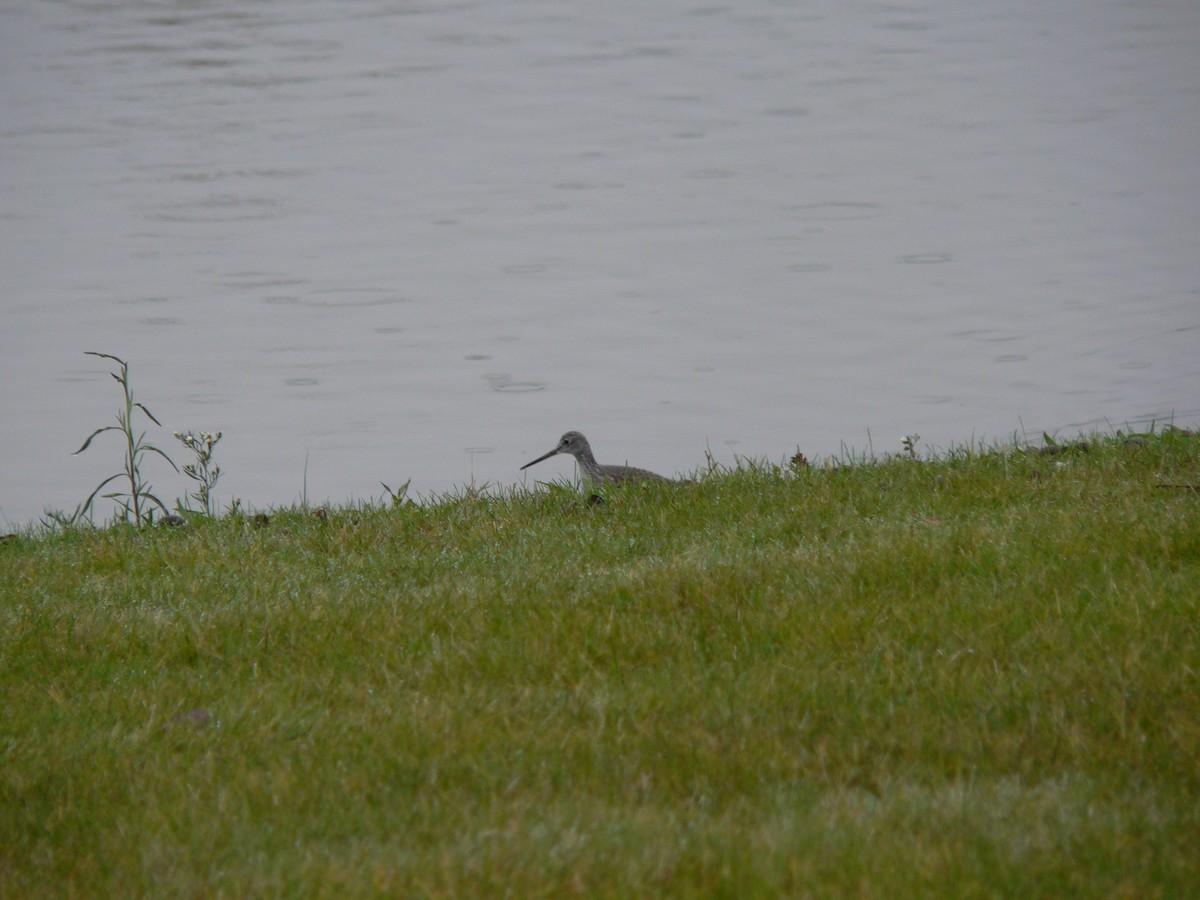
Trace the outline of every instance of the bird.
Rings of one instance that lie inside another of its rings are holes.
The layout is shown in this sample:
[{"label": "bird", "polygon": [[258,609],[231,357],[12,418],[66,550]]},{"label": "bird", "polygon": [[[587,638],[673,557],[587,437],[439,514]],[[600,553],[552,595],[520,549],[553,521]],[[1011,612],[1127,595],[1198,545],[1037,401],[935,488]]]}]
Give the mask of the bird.
[{"label": "bird", "polygon": [[552,450],[521,467],[522,471],[554,455],[565,453],[574,456],[585,478],[597,485],[624,483],[637,481],[666,482],[671,480],[645,469],[624,465],[604,465],[597,463],[586,437],[578,431],[568,431],[560,439],[558,443]]}]

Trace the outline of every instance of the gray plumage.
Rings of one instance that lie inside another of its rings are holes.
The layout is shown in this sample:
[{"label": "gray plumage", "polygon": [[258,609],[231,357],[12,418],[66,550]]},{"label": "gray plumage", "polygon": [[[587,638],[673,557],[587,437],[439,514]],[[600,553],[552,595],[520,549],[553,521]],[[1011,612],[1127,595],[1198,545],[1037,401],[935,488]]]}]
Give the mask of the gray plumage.
[{"label": "gray plumage", "polygon": [[598,485],[621,483],[635,481],[659,481],[663,482],[671,480],[647,470],[624,465],[602,465],[596,461],[587,439],[579,431],[570,431],[564,434],[554,449],[521,467],[524,470],[552,456],[562,453],[566,453],[574,456],[586,480]]}]

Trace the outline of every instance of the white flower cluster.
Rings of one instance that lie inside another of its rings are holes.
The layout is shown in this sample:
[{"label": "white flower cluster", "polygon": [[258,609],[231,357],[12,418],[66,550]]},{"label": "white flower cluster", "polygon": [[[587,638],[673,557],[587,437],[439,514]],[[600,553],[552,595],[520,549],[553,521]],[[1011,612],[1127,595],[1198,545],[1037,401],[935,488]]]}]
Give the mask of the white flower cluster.
[{"label": "white flower cluster", "polygon": [[219,442],[223,432],[206,432],[194,433],[190,431],[186,432],[175,431],[172,436],[182,443],[198,451],[202,448],[211,453],[212,448]]},{"label": "white flower cluster", "polygon": [[215,511],[213,504],[212,493],[221,473],[220,467],[212,463],[213,451],[223,432],[173,432],[173,436],[194,454],[195,460],[182,466],[182,473],[197,484],[197,490],[188,496],[197,501],[205,512],[211,516]]}]

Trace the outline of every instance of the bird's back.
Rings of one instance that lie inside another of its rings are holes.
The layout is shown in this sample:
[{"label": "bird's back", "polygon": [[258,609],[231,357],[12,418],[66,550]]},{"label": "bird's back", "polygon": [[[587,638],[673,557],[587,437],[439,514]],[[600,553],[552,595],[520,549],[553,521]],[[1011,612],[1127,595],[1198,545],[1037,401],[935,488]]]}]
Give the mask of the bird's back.
[{"label": "bird's back", "polygon": [[640,481],[665,482],[671,480],[645,469],[622,465],[597,465],[598,472],[592,473],[600,476],[598,480],[609,483],[626,483]]}]

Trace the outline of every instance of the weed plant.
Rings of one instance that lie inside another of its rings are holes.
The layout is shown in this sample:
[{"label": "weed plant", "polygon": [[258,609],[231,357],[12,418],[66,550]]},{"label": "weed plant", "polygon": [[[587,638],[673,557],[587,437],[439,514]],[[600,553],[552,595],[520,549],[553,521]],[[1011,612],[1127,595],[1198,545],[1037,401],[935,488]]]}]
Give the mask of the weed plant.
[{"label": "weed plant", "polygon": [[156,454],[178,471],[178,467],[164,451],[145,440],[145,432],[137,430],[134,419],[139,411],[156,425],[162,425],[145,405],[134,400],[127,363],[117,356],[87,350],[86,354],[115,362],[119,370],[109,374],[122,387],[123,403],[117,413],[117,424],[97,428],[74,454],[83,453],[98,435],[111,431],[120,432],[125,442],[123,467],[121,471],[103,480],[92,492],[72,517],[52,516],[59,524],[68,524],[88,516],[93,502],[102,489],[115,481],[125,479],[125,491],[118,490],[102,495],[118,502],[121,516],[139,526],[152,519],[152,504],[167,516],[171,512],[154,493],[152,487],[143,474],[143,465],[148,454]]},{"label": "weed plant", "polygon": [[[188,500],[195,500],[199,505],[200,511],[210,517],[216,514],[216,507],[212,494],[221,472],[220,468],[213,460],[215,448],[222,436],[221,432],[203,432],[197,433],[189,432],[173,432],[173,436],[192,454],[193,461],[182,466],[182,473],[196,484],[196,490],[189,495]],[[191,511],[190,505],[186,500],[177,504],[181,512]]]},{"label": "weed plant", "polygon": [[1185,431],[1096,438],[1049,453],[957,447],[940,456],[827,466],[715,465],[691,484],[609,487],[601,504],[569,489],[453,494],[431,501],[200,519],[184,530],[64,529],[0,543],[0,896],[1066,896],[1187,897],[1200,885],[1200,441]]}]

